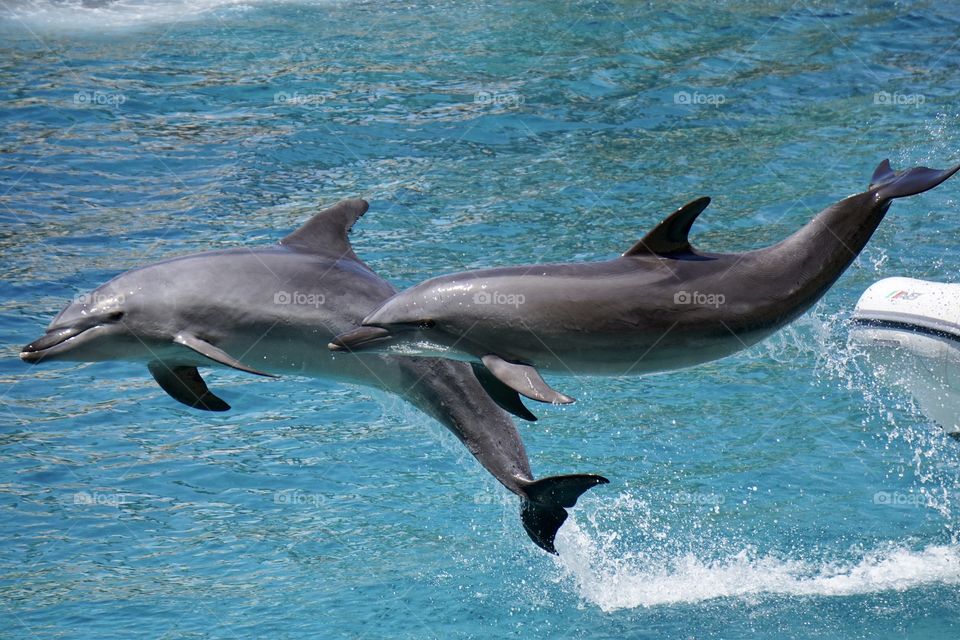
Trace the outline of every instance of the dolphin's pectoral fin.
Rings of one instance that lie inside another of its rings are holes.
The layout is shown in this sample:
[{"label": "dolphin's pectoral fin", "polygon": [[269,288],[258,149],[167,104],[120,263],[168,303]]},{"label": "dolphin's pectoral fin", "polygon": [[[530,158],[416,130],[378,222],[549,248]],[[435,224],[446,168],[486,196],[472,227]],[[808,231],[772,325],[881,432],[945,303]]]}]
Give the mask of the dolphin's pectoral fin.
[{"label": "dolphin's pectoral fin", "polygon": [[489,354],[481,358],[482,363],[495,378],[521,395],[537,401],[558,404],[567,404],[574,403],[574,399],[556,391],[547,385],[536,369],[532,366],[512,363],[508,362],[493,354]]},{"label": "dolphin's pectoral fin", "polygon": [[149,370],[161,388],[176,400],[190,407],[211,411],[227,411],[231,406],[208,390],[208,387],[196,368],[191,366],[169,366],[161,361],[152,361],[148,365]]},{"label": "dolphin's pectoral fin", "polygon": [[174,338],[174,342],[186,347],[207,358],[225,366],[257,375],[269,377],[278,377],[271,374],[262,372],[247,366],[217,347],[189,333],[180,333]]},{"label": "dolphin's pectoral fin", "polygon": [[537,421],[537,417],[523,404],[517,391],[503,383],[484,366],[478,363],[471,363],[475,376],[481,385],[494,402],[507,412],[528,421]]},{"label": "dolphin's pectoral fin", "polygon": [[347,236],[353,225],[368,209],[368,203],[360,199],[342,201],[331,207],[315,215],[304,225],[281,240],[280,244],[296,251],[324,255],[335,255],[339,258],[350,258],[360,263],[360,261],[353,251]]},{"label": "dolphin's pectoral fin", "polygon": [[608,480],[602,476],[587,474],[548,477],[531,482],[523,488],[525,494],[521,506],[521,518],[524,528],[535,544],[552,554],[557,554],[554,544],[555,537],[560,527],[567,518],[566,508],[573,507],[581,494],[598,484],[608,484]]},{"label": "dolphin's pectoral fin", "polygon": [[688,238],[689,232],[696,218],[704,211],[711,201],[709,197],[702,197],[684,205],[661,222],[626,252],[622,256],[645,255],[668,255],[686,252],[692,250]]},{"label": "dolphin's pectoral fin", "polygon": [[879,164],[872,177],[869,189],[877,191],[877,200],[888,200],[915,195],[930,190],[942,183],[960,170],[960,165],[944,170],[939,170],[922,167],[918,167],[907,170],[894,171],[890,165],[889,160],[885,160]]}]

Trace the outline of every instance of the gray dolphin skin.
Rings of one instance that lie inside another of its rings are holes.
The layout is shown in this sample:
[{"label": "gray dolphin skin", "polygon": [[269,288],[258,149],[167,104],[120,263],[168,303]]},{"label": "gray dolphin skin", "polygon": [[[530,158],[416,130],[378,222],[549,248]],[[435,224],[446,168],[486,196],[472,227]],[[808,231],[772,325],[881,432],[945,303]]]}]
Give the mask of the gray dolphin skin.
[{"label": "gray dolphin skin", "polygon": [[[417,358],[364,354],[331,354],[326,345],[336,334],[355,328],[364,316],[396,292],[355,255],[346,234],[368,208],[364,200],[350,200],[323,211],[274,246],[206,252],[168,260],[126,272],[69,305],[52,322],[44,336],[22,348],[21,357],[25,362],[126,360],[144,362],[160,386],[175,399],[193,408],[215,411],[229,410],[229,405],[210,391],[196,367],[227,367],[259,375],[297,375],[332,378],[377,388],[399,395],[449,428],[498,481],[521,498],[521,517],[524,528],[538,546],[555,554],[554,536],[583,491],[608,480],[598,475],[579,474],[534,480],[524,446],[511,418],[498,404],[532,420],[514,392],[464,363],[434,358]],[[487,380],[482,387],[477,375]]]},{"label": "gray dolphin skin", "polygon": [[826,208],[794,234],[772,247],[736,254],[709,253],[693,248],[687,239],[692,225],[711,200],[702,197],[675,211],[618,259],[591,263],[538,264],[462,272],[430,279],[394,296],[363,320],[363,326],[339,336],[329,345],[333,351],[373,351],[440,356],[483,364],[491,376],[524,396],[544,402],[568,403],[574,400],[548,386],[537,371],[610,375],[640,374],[682,368],[728,356],[757,343],[804,313],[817,302],[859,254],[885,215],[892,200],[931,190],[954,174],[960,166],[944,171],[920,168],[895,173],[886,160],[877,167],[867,191],[842,200]]}]

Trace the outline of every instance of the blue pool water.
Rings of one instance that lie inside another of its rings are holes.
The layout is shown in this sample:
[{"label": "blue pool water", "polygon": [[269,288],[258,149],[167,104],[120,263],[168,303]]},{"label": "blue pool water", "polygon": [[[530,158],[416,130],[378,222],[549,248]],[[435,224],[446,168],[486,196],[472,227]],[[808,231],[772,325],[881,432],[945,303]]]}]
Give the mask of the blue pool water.
[{"label": "blue pool water", "polygon": [[554,378],[578,403],[566,408],[537,406],[541,422],[519,425],[536,474],[600,472],[612,482],[585,495],[558,537],[559,559],[540,552],[520,529],[516,500],[479,467],[452,435],[396,398],[320,379],[265,380],[218,370],[207,377],[235,410],[220,416],[194,412],[168,399],[142,367],[125,363],[24,365],[16,355],[72,297],[135,265],[205,249],[274,242],[322,205],[350,196],[370,199],[371,210],[351,236],[358,254],[398,287],[444,272],[510,263],[606,259],[623,251],[665,214],[700,194],[715,197],[693,232],[698,247],[736,251],[771,244],[800,226],[823,206],[864,187],[877,162],[942,167],[960,160],[960,14],[950,2],[875,2],[867,9],[823,2],[361,2],[3,0],[0,4],[0,256],[0,635],[6,638],[739,638],[956,638],[960,627],[960,450],[900,392],[879,387],[847,344],[846,322],[859,295],[875,279],[895,275],[957,281],[960,180],[896,204],[862,256],[813,311],[760,346],[720,362],[649,378]]}]

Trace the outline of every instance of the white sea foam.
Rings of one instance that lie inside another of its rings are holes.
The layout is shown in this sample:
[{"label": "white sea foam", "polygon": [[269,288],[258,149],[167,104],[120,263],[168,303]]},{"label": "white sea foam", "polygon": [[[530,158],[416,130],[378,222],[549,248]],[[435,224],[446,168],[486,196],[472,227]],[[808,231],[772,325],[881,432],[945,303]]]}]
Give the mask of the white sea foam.
[{"label": "white sea foam", "polygon": [[[247,10],[257,5],[271,4],[269,0],[27,0],[3,0],[0,18],[3,22],[22,25],[30,29],[70,30],[113,29],[198,20],[221,15],[227,12],[237,12]],[[299,0],[305,4],[332,4],[334,0]]]},{"label": "white sea foam", "polygon": [[918,550],[896,545],[863,553],[856,558],[833,562],[794,560],[759,554],[753,549],[745,548],[718,559],[706,559],[690,553],[665,561],[641,555],[626,557],[609,552],[605,543],[592,537],[571,518],[564,526],[557,542],[560,553],[558,563],[564,580],[572,581],[582,598],[606,611],[628,608],[699,602],[717,598],[738,598],[751,600],[764,596],[844,596],[902,590],[931,585],[960,585],[960,547],[953,545],[931,545]]}]

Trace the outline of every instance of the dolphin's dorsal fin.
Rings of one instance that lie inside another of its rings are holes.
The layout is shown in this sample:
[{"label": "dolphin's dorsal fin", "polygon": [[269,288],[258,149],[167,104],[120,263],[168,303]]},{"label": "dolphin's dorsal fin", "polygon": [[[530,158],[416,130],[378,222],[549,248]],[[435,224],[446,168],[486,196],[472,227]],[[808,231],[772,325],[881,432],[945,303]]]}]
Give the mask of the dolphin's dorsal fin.
[{"label": "dolphin's dorsal fin", "polygon": [[347,236],[353,225],[368,209],[368,203],[361,199],[343,200],[331,207],[316,214],[300,228],[280,240],[280,244],[293,250],[302,252],[348,258],[359,261],[351,246]]},{"label": "dolphin's dorsal fin", "polygon": [[702,197],[684,205],[661,222],[626,252],[622,256],[647,255],[666,255],[686,252],[692,250],[687,236],[695,220],[706,208],[711,201],[709,197]]}]

